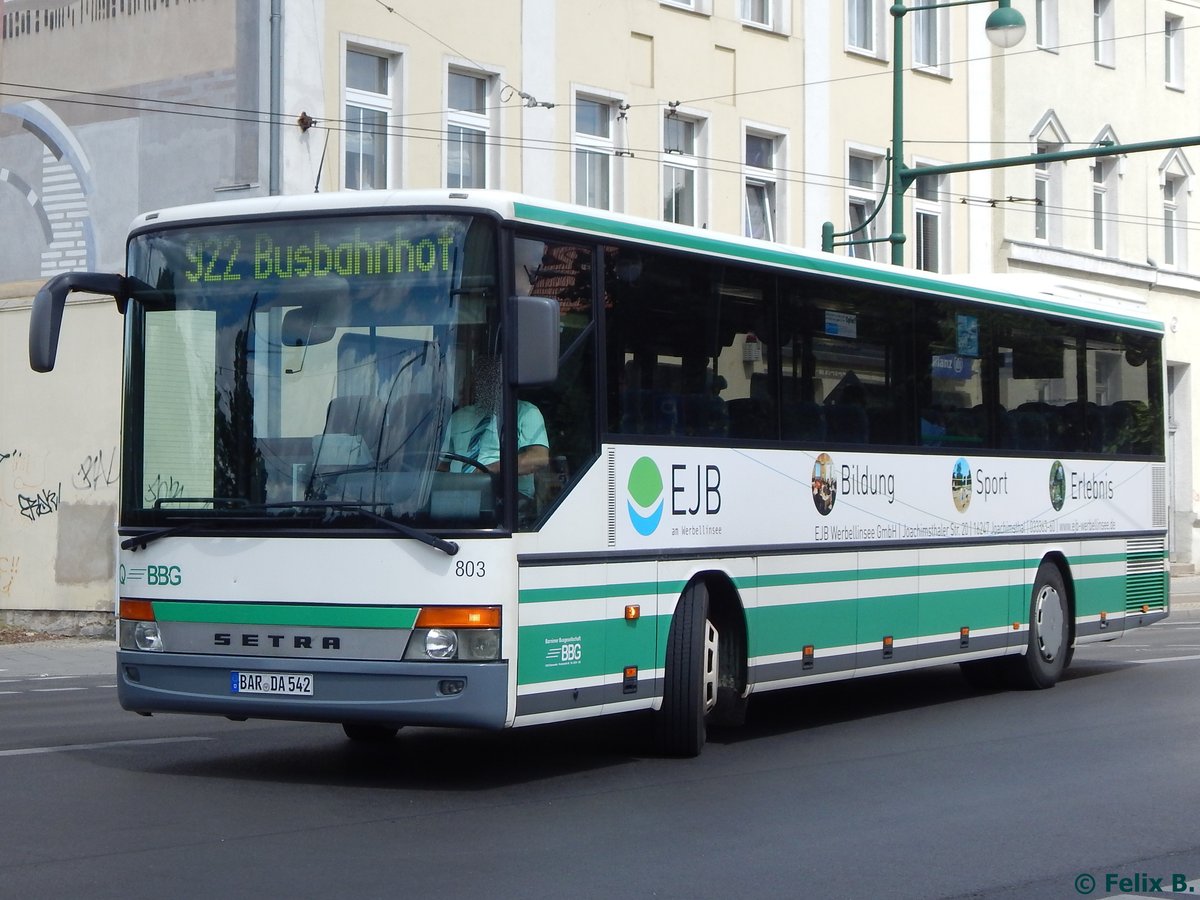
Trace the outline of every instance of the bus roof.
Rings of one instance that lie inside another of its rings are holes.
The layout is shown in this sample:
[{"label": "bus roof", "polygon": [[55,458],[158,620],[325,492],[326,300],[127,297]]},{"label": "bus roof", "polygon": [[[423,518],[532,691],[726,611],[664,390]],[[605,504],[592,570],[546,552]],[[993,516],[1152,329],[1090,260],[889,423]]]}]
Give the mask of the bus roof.
[{"label": "bus roof", "polygon": [[1011,276],[952,277],[826,253],[820,253],[786,245],[550,201],[498,190],[440,190],[352,191],[289,195],[210,202],[164,209],[139,215],[131,225],[131,234],[155,228],[202,221],[375,211],[406,208],[457,207],[466,212],[484,210],[511,221],[566,229],[594,236],[725,258],[905,290],[971,300],[1047,314],[1099,322],[1163,334],[1163,322],[1148,317],[1138,304],[1059,284],[1042,283],[1033,290],[1013,290],[1019,278]]}]

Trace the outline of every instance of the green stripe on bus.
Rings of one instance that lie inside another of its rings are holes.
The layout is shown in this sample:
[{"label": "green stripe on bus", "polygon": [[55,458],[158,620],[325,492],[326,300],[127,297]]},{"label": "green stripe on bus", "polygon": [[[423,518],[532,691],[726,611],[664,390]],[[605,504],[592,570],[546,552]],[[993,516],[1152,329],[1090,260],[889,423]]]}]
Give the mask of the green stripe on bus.
[{"label": "green stripe on bus", "polygon": [[165,622],[212,623],[353,628],[413,628],[419,610],[411,607],[388,607],[337,605],[263,604],[224,602],[184,602],[155,600],[152,604],[156,618]]},{"label": "green stripe on bus", "polygon": [[674,232],[639,223],[604,218],[571,210],[550,209],[526,203],[516,203],[513,210],[517,218],[543,224],[579,229],[595,233],[682,249],[702,252],[862,281],[1021,308],[1078,319],[1122,325],[1160,333],[1165,331],[1162,323],[1127,315],[1092,309],[1086,309],[1031,297],[1020,296],[966,284],[948,284],[912,274],[902,267],[883,270],[861,268],[833,254],[814,256],[795,254],[782,248],[758,247],[724,241],[712,235]]},{"label": "green stripe on bus", "polygon": [[545,625],[523,626],[519,629],[517,682],[521,685],[573,680],[621,673],[626,666],[636,666],[640,669],[653,669],[656,664],[656,639],[664,618],[669,629],[669,617],[645,617],[635,621],[613,619]]}]

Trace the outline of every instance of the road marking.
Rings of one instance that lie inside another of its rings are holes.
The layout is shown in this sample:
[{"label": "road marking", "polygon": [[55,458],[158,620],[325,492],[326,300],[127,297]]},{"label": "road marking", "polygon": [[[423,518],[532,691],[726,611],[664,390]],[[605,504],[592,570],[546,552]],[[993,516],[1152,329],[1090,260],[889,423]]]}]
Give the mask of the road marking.
[{"label": "road marking", "polygon": [[73,692],[87,690],[87,688],[79,687],[64,687],[62,688],[33,688],[30,692],[36,693],[59,692]]},{"label": "road marking", "polygon": [[1200,654],[1139,660],[1128,660],[1128,662],[1139,665],[1152,664],[1167,663],[1183,661],[1191,661],[1200,660]]},{"label": "road marking", "polygon": [[128,740],[88,744],[80,744],[0,750],[0,757],[34,755],[104,749],[129,746],[142,746],[205,741],[212,741],[216,738],[198,736],[184,737]]}]

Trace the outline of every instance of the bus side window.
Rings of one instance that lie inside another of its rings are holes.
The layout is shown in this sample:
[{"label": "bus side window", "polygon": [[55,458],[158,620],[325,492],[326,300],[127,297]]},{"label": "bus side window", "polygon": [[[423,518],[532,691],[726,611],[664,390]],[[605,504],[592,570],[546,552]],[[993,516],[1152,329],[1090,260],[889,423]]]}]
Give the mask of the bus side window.
[{"label": "bus side window", "polygon": [[595,416],[595,334],[592,293],[593,249],[586,246],[548,242],[530,237],[518,237],[514,242],[516,292],[557,299],[560,311],[560,353],[558,377],[552,385],[519,390],[518,407],[527,402],[539,410],[545,425],[549,454],[549,464],[532,473],[528,483],[519,478],[518,528],[534,528],[551,511],[558,498],[599,452]]}]

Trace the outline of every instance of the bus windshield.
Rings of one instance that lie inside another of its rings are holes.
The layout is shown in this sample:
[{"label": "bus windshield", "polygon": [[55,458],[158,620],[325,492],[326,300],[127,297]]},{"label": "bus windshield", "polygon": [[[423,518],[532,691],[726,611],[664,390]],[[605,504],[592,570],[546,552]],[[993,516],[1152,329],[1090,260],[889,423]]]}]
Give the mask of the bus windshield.
[{"label": "bus windshield", "polygon": [[[136,234],[129,244],[129,314],[122,524],[171,526],[182,520],[233,520],[298,528],[361,528],[401,522],[419,528],[488,528],[498,524],[498,466],[452,462],[445,457],[450,414],[474,394],[470,374],[482,359],[497,360],[499,329],[495,226],[487,219],[462,215],[384,214],[192,225]],[[503,407],[493,389],[494,415]]]}]

